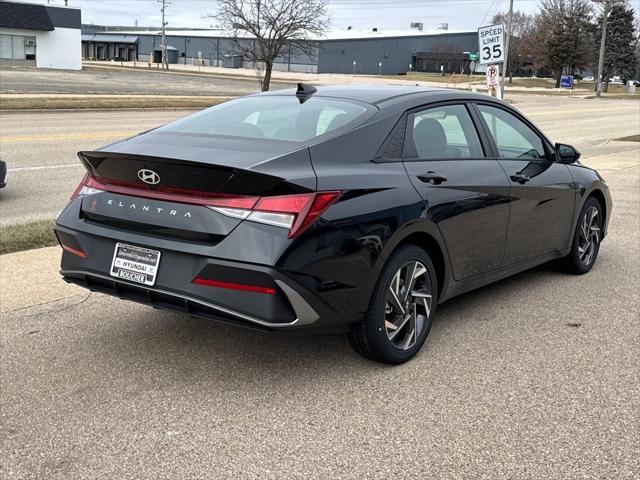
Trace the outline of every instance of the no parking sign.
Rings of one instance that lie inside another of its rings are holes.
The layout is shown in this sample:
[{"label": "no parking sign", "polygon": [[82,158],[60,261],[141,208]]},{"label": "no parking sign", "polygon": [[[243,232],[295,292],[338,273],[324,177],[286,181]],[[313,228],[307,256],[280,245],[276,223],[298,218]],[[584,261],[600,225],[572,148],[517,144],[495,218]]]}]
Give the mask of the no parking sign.
[{"label": "no parking sign", "polygon": [[486,72],[486,84],[489,89],[497,88],[499,83],[499,65],[488,65]]}]

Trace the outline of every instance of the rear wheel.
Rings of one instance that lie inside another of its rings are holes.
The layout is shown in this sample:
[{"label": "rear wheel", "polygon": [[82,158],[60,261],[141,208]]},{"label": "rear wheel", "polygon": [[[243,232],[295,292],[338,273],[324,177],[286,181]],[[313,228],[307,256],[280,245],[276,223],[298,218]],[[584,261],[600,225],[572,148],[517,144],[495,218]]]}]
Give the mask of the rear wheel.
[{"label": "rear wheel", "polygon": [[592,267],[596,260],[599,251],[602,234],[604,217],[601,204],[596,198],[590,197],[586,201],[581,211],[576,228],[571,251],[565,260],[567,268],[573,273],[578,274],[583,274],[588,272]]},{"label": "rear wheel", "polygon": [[381,362],[393,364],[403,363],[413,357],[422,347],[430,330],[436,309],[437,279],[434,266],[426,252],[415,245],[405,245],[396,250],[389,258],[378,280],[364,321],[354,325],[349,335],[350,342],[356,351],[367,358]]}]

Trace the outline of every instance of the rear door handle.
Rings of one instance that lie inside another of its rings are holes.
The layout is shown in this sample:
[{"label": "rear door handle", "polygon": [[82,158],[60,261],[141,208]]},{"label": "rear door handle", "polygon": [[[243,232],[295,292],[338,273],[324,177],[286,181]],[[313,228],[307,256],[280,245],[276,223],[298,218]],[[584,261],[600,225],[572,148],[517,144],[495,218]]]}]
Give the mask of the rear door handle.
[{"label": "rear door handle", "polygon": [[511,180],[518,183],[523,184],[529,181],[530,177],[522,172],[518,172],[510,176]]},{"label": "rear door handle", "polygon": [[428,183],[433,183],[434,185],[438,185],[448,180],[446,176],[433,171],[429,171],[423,174],[417,175],[417,178],[423,182]]}]

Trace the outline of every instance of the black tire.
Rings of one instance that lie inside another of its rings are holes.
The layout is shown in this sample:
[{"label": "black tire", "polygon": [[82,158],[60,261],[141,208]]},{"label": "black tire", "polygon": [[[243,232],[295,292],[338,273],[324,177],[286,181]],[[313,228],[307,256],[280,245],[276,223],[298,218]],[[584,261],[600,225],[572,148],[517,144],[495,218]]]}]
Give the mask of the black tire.
[{"label": "black tire", "polygon": [[[564,262],[566,270],[572,273],[580,275],[587,273],[593,266],[597,258],[599,251],[603,228],[604,214],[601,203],[594,197],[589,197],[585,202],[581,210],[573,237],[572,247],[570,253],[565,257]],[[590,219],[594,208],[597,213],[593,220]],[[590,226],[595,228],[588,228],[585,232],[585,228]]]},{"label": "black tire", "polygon": [[[412,358],[422,347],[430,331],[436,311],[438,289],[436,272],[428,253],[417,246],[408,244],[398,248],[388,259],[375,286],[368,310],[363,321],[353,325],[349,337],[350,343],[356,352],[366,358],[389,364],[401,364]],[[395,300],[407,297],[404,306],[399,303],[387,301],[393,281],[395,290],[402,294],[395,296]],[[410,289],[404,288],[408,276],[413,279]]]}]

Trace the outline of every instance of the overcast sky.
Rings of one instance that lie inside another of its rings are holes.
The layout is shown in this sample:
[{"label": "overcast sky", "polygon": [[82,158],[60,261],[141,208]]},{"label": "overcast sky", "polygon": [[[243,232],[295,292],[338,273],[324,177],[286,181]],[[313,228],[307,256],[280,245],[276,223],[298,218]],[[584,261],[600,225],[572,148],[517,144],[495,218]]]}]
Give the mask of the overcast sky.
[{"label": "overcast sky", "polygon": [[[508,7],[508,0],[329,0],[329,12],[332,22],[332,28],[341,29],[350,26],[357,29],[367,29],[373,27],[384,29],[401,29],[408,28],[410,22],[423,22],[426,30],[436,29],[442,23],[449,23],[449,30],[472,30],[487,23],[496,12],[505,11]],[[136,20],[140,26],[160,26],[160,8],[156,0],[68,0],[69,6],[81,7],[83,23],[119,25],[134,25]],[[216,25],[215,18],[202,18],[216,13],[216,0],[171,0],[171,5],[166,9],[170,27],[205,28]],[[540,2],[536,0],[515,0],[515,8],[530,13],[535,12]],[[64,0],[20,0],[36,3],[64,6]]]}]

